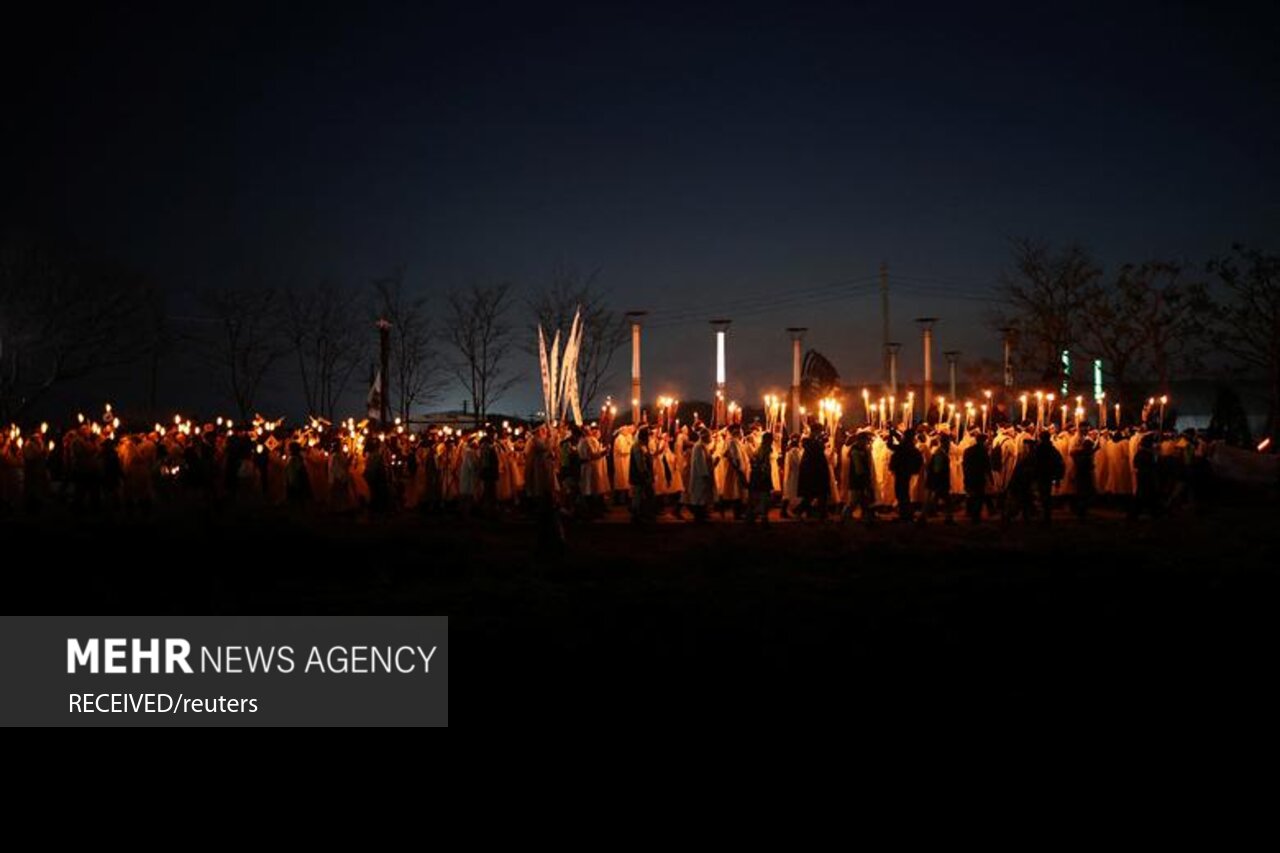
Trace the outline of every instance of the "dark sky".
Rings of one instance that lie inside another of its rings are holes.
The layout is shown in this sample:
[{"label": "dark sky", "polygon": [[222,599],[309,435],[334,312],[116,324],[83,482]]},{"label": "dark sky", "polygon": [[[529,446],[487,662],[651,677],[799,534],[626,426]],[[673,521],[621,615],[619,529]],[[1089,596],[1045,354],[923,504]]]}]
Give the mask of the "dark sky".
[{"label": "dark sky", "polygon": [[[730,340],[730,392],[749,400],[788,381],[785,325],[811,326],[810,341],[855,382],[878,373],[879,306],[869,282],[884,259],[894,272],[894,337],[912,343],[903,366],[909,380],[921,370],[911,316],[937,314],[939,348],[997,358],[1000,344],[984,323],[984,296],[1007,259],[1010,236],[1084,242],[1105,264],[1161,256],[1200,261],[1240,240],[1274,247],[1280,217],[1277,16],[1248,4],[802,4],[422,3],[141,6],[83,12],[55,4],[32,18],[6,20],[2,66],[8,95],[0,120],[9,174],[0,201],[6,222],[55,231],[110,252],[153,274],[181,299],[201,286],[259,273],[293,281],[363,281],[403,263],[413,285],[436,295],[472,279],[534,281],[558,262],[599,272],[618,306],[670,312],[646,337],[647,390],[703,397],[713,381],[710,315],[736,317]],[[533,371],[509,406],[523,409],[537,397]]]}]

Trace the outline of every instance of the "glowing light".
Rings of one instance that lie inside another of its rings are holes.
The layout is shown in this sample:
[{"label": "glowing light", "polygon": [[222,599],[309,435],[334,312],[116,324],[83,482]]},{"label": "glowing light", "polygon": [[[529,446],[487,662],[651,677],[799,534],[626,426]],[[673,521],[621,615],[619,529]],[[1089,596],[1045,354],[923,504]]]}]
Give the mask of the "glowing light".
[{"label": "glowing light", "polygon": [[726,380],[725,357],[725,338],[726,334],[724,330],[716,330],[716,345],[717,349],[716,362],[716,379],[717,385],[723,386]]}]

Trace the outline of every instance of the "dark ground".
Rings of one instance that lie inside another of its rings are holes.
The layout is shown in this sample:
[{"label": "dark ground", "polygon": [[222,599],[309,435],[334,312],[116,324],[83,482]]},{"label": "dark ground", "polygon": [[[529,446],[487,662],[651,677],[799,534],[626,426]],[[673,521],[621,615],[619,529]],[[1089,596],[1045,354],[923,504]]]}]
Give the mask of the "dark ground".
[{"label": "dark ground", "polygon": [[1112,512],[1083,524],[1060,514],[1051,528],[982,526],[787,524],[764,530],[732,524],[597,524],[570,528],[571,550],[561,559],[536,559],[532,525],[408,517],[386,520],[300,519],[282,511],[215,517],[72,519],[61,513],[1,521],[11,613],[284,614],[341,613],[448,614],[458,707],[465,716],[541,713],[683,715],[709,706],[756,713],[763,706],[826,715],[873,707],[911,706],[928,713],[967,706],[1021,714],[1042,706],[1105,714],[1136,702],[1171,708],[1268,704],[1280,623],[1276,618],[1280,511],[1270,500],[1135,524]]}]

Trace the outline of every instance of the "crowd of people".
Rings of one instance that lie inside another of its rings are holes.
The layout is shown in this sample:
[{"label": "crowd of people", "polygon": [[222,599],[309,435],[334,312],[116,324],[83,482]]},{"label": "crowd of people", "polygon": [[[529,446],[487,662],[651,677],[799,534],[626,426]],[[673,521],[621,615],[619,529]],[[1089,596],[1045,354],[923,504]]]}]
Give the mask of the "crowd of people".
[{"label": "crowd of people", "polygon": [[983,518],[1051,520],[1054,504],[1065,504],[1082,519],[1100,495],[1119,496],[1130,515],[1161,514],[1171,507],[1202,499],[1209,477],[1208,442],[1191,430],[1180,433],[1133,427],[1117,430],[1008,424],[988,431],[973,429],[954,431],[947,424],[829,429],[812,420],[796,433],[739,424],[713,429],[699,422],[671,433],[646,427],[621,426],[606,444],[595,427],[569,427],[561,443],[559,475],[568,493],[578,495],[579,514],[599,515],[609,501],[628,503],[636,519],[664,512],[702,522],[717,511],[724,517],[768,523],[772,507],[778,516],[811,519],[857,517],[871,524],[886,511],[899,521],[921,521],[937,515],[950,524],[959,509],[975,524]]},{"label": "crowd of people", "polygon": [[1208,480],[1210,442],[1190,430],[1178,433],[1140,425],[1102,431],[1083,423],[1065,426],[1003,423],[988,430],[933,424],[841,427],[810,419],[797,433],[778,423],[683,424],[489,425],[463,430],[447,426],[413,430],[404,425],[312,420],[295,427],[258,417],[240,425],[221,418],[203,425],[179,416],[146,430],[126,429],[108,407],[101,418],[84,418],[62,430],[9,428],[0,438],[0,512],[39,511],[53,501],[79,511],[148,511],[159,504],[286,505],[313,512],[453,512],[492,518],[533,515],[556,537],[562,519],[595,520],[625,510],[638,522],[664,515],[700,523],[716,517],[768,524],[772,518],[924,521],[936,517],[953,524],[958,513],[972,522],[1037,518],[1048,523],[1057,504],[1084,518],[1100,496],[1115,496],[1131,516],[1161,514],[1172,507],[1201,500]]}]

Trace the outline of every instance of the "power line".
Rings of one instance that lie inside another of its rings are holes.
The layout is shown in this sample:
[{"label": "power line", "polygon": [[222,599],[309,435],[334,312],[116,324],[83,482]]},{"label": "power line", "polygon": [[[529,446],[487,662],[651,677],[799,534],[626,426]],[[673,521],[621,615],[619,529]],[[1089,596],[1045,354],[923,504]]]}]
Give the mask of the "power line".
[{"label": "power line", "polygon": [[968,290],[968,286],[964,286],[968,292],[958,292],[954,287],[933,283],[924,283],[909,276],[895,276],[893,277],[897,282],[898,289],[913,295],[935,298],[987,302],[1002,302],[1002,298],[992,295],[984,295]]},{"label": "power line", "polygon": [[[732,313],[735,318],[782,310],[790,310],[866,296],[872,291],[846,292],[831,292],[824,294],[785,295],[770,301],[748,306],[739,305],[733,308]],[[718,313],[730,313],[722,302],[712,308],[675,316],[664,317],[646,325],[651,328],[661,328],[700,322],[705,322]]]},{"label": "power line", "polygon": [[894,272],[894,277],[906,280],[911,280],[920,282],[962,286],[989,286],[992,282],[988,279],[977,279],[944,277],[927,275],[903,274]]},{"label": "power line", "polygon": [[[738,296],[716,300],[714,304],[708,304],[705,310],[713,313],[721,312],[736,305],[775,300],[781,296],[804,295],[816,295],[853,286],[869,280],[873,277],[867,276],[789,290],[781,291],[774,290],[763,293]],[[674,309],[655,309],[650,312],[652,316],[693,313],[701,309],[693,308],[676,308]]]}]

